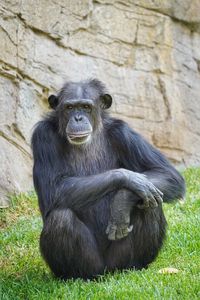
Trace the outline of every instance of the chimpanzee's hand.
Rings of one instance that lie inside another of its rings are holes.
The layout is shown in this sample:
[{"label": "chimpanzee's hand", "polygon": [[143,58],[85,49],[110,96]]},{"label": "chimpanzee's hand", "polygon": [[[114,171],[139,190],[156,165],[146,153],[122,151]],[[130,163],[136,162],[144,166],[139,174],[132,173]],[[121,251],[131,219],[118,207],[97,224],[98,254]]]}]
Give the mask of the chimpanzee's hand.
[{"label": "chimpanzee's hand", "polygon": [[154,208],[156,207],[163,202],[162,195],[163,197],[163,193],[150,182],[146,176],[146,175],[124,169],[119,169],[119,172],[122,172],[122,179],[124,184],[127,189],[131,190],[137,194],[143,201],[143,202],[144,203],[136,205],[141,209],[151,207],[149,208]]}]

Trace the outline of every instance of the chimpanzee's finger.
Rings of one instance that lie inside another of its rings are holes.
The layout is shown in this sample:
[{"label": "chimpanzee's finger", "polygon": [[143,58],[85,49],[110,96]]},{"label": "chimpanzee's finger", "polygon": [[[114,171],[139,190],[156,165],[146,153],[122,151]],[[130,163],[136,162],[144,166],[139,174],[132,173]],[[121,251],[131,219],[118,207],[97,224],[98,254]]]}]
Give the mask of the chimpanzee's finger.
[{"label": "chimpanzee's finger", "polygon": [[124,229],[120,227],[121,228],[117,228],[116,234],[115,238],[116,236],[116,239],[121,239],[128,235],[128,234],[126,229],[122,230]]},{"label": "chimpanzee's finger", "polygon": [[156,188],[154,191],[154,195],[156,199],[158,204],[161,204],[163,201],[163,199],[161,195],[161,192]]},{"label": "chimpanzee's finger", "polygon": [[153,194],[149,194],[149,206],[152,208],[154,208],[158,206],[158,204],[154,195]]},{"label": "chimpanzee's finger", "polygon": [[157,192],[159,193],[162,198],[163,196],[164,195],[162,191],[161,191],[156,187]]},{"label": "chimpanzee's finger", "polygon": [[142,191],[138,191],[137,195],[138,194],[141,198],[143,201],[143,203],[142,204],[138,204],[138,207],[141,208],[145,208],[149,207],[149,197],[148,192],[144,191],[146,190],[141,190]]},{"label": "chimpanzee's finger", "polygon": [[127,226],[127,224],[123,224],[122,226],[121,224],[119,228],[117,228],[116,235],[116,239],[121,239],[127,236],[128,236],[128,235],[132,230],[133,226]]},{"label": "chimpanzee's finger", "polygon": [[110,240],[115,240],[116,239],[115,235],[116,237],[116,233],[117,227],[116,226],[111,224],[110,229],[109,227],[108,238]]}]

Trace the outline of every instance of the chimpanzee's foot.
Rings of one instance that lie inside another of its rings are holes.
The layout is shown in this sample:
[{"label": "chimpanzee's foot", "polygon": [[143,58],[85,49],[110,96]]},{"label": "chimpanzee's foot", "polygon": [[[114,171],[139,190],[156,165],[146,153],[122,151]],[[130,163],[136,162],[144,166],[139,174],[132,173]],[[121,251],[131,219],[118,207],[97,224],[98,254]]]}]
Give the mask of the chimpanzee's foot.
[{"label": "chimpanzee's foot", "polygon": [[109,222],[109,223],[106,230],[106,234],[108,235],[108,239],[111,240],[117,240],[121,239],[125,237],[132,231],[133,227],[133,225],[131,225],[128,223],[120,223],[118,224],[113,222]]}]

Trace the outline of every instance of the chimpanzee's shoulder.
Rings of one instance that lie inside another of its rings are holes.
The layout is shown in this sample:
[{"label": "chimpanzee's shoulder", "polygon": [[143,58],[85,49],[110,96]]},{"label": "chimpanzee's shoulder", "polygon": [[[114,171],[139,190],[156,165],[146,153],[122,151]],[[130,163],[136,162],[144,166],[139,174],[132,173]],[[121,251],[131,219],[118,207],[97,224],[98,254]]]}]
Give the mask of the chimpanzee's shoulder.
[{"label": "chimpanzee's shoulder", "polygon": [[44,139],[49,138],[50,135],[52,137],[58,131],[57,124],[55,117],[51,114],[47,114],[45,117],[34,126],[32,137],[32,144],[39,139],[41,140]]},{"label": "chimpanzee's shoulder", "polygon": [[128,138],[131,134],[132,138],[134,136],[138,136],[139,134],[131,128],[130,127],[126,122],[120,119],[110,117],[106,120],[105,124],[104,128],[105,127],[108,134],[109,135],[112,137],[115,137]]}]

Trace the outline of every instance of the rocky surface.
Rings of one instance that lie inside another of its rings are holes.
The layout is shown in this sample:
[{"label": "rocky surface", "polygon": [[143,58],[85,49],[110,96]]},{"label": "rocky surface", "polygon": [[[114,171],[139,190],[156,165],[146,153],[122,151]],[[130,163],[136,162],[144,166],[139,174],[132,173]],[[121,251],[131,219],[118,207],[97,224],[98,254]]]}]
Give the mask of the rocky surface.
[{"label": "rocky surface", "polygon": [[47,98],[48,94],[60,88],[64,81],[69,79],[78,80],[90,77],[97,77],[106,83],[114,98],[114,104],[111,111],[114,116],[122,118],[158,147],[175,163],[179,165],[200,164],[200,0],[194,0],[96,0],[65,0],[1,0],[0,7],[0,144],[1,165],[0,186],[0,207],[8,204],[5,196],[8,192],[29,190],[32,188],[30,138],[33,126],[47,109]]}]

